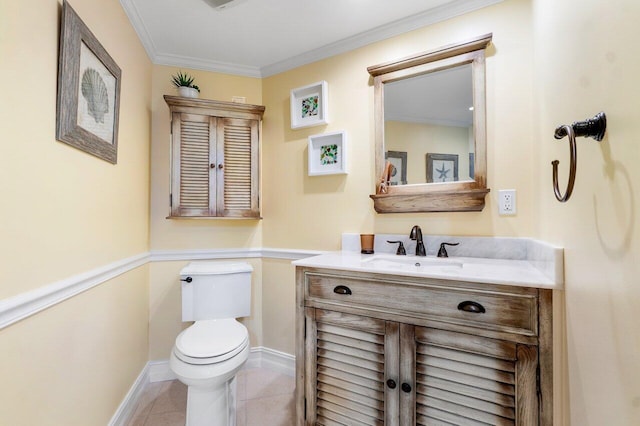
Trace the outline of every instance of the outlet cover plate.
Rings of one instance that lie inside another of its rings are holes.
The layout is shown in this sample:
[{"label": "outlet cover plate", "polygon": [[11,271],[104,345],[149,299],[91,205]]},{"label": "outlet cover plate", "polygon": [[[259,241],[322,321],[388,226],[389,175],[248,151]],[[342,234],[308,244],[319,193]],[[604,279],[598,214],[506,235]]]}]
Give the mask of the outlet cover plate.
[{"label": "outlet cover plate", "polygon": [[510,189],[508,190],[498,190],[499,206],[499,215],[516,215],[516,189]]}]

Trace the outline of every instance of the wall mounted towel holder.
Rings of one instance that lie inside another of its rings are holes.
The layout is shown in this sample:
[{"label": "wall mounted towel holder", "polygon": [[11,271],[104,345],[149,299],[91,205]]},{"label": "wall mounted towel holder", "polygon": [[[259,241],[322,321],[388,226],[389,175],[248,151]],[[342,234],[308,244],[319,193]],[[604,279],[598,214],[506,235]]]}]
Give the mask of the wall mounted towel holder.
[{"label": "wall mounted towel holder", "polygon": [[558,201],[565,202],[570,198],[574,186],[575,180],[577,161],[576,137],[590,137],[599,142],[603,139],[606,129],[606,117],[604,112],[600,112],[590,119],[573,123],[571,126],[567,125],[562,125],[556,128],[554,135],[555,139],[561,139],[568,135],[570,150],[570,166],[568,184],[563,196],[560,190],[558,183],[558,168],[559,160],[552,161],[553,171],[553,183],[555,196]]}]

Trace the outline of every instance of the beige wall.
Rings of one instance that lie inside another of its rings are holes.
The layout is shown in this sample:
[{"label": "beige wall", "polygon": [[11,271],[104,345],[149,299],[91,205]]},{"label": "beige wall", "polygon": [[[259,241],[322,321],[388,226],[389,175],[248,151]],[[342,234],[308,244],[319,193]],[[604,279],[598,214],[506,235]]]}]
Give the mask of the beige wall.
[{"label": "beige wall", "polygon": [[[262,221],[253,219],[242,220],[218,219],[188,220],[168,219],[170,186],[170,112],[163,95],[177,95],[176,90],[171,81],[171,76],[180,71],[189,73],[201,89],[200,98],[231,102],[233,96],[245,97],[247,103],[262,105],[262,79],[163,66],[153,65],[151,109],[152,120],[151,171],[151,250],[221,249],[232,248],[262,248]],[[181,322],[181,307],[179,271],[187,262],[153,262],[150,268],[149,360],[166,360],[177,335],[188,323]],[[252,346],[262,346],[262,281],[261,262],[255,259],[250,261],[254,268],[252,279],[252,316],[243,320],[250,333]]]},{"label": "beige wall", "polygon": [[201,88],[201,98],[225,101],[231,101],[232,96],[246,96],[246,103],[262,105],[262,83],[260,79],[155,65],[153,66],[151,107],[152,121],[151,173],[151,246],[152,250],[169,249],[219,248],[234,247],[260,247],[262,242],[262,223],[258,220],[233,220],[223,219],[189,220],[165,219],[169,214],[170,174],[170,115],[168,107],[162,95],[177,95],[176,91],[171,82],[171,76],[180,71],[186,72],[195,78],[195,83]]},{"label": "beige wall", "polygon": [[[618,0],[611,2],[569,0],[565,1],[539,0],[532,3],[535,35],[535,101],[532,113],[536,123],[535,198],[536,233],[540,238],[565,247],[566,306],[565,355],[558,371],[566,377],[567,417],[572,425],[636,425],[640,423],[640,328],[637,313],[640,309],[640,226],[640,184],[640,147],[637,129],[640,113],[640,87],[637,82],[640,71],[640,60],[632,42],[637,38],[640,4],[635,0]],[[560,159],[561,189],[565,190],[569,157],[567,140],[557,141],[552,136],[556,126],[591,117],[599,111],[605,111],[608,121],[607,134],[602,142],[581,138],[577,140],[578,162],[575,190],[570,200],[563,204],[556,202],[551,189],[551,160]]]},{"label": "beige wall", "polygon": [[[0,269],[0,300],[145,251],[268,247],[321,250],[338,249],[342,232],[406,233],[416,223],[428,234],[531,236],[565,247],[566,291],[556,299],[556,425],[635,425],[640,415],[640,328],[634,314],[640,309],[638,191],[640,150],[634,127],[638,114],[640,61],[630,46],[637,34],[640,6],[635,0],[597,1],[507,0],[501,4],[261,80],[192,70],[204,98],[230,100],[231,96],[246,96],[247,102],[266,105],[262,151],[264,220],[167,220],[169,187],[169,112],[161,95],[174,93],[169,78],[178,68],[151,65],[117,0],[74,0],[73,6],[123,70],[118,165],[112,165],[55,141],[55,114],[59,2],[27,0],[0,4],[0,58],[0,73],[6,82],[28,80],[26,88],[7,83],[0,107],[3,129],[1,181],[5,208],[0,211],[0,255],[5,266]],[[0,375],[8,385],[0,386],[1,424],[106,424],[147,359],[164,359],[181,328],[178,272],[185,262],[153,262],[0,331]],[[490,32],[494,35],[487,57],[488,184],[491,190],[483,213],[377,215],[368,196],[374,190],[373,91],[366,67]],[[247,320],[253,343],[288,353],[294,353],[294,269],[287,260],[254,260],[253,314]],[[558,157],[565,183],[568,156],[566,142],[552,139],[554,126],[591,116],[602,109],[609,115],[609,131],[602,144],[581,139],[575,196],[566,205],[555,202],[550,187],[550,161]],[[307,177],[307,136],[337,130],[348,131],[349,175]],[[329,125],[290,130],[289,90],[321,80],[329,82]],[[518,215],[508,218],[497,215],[497,189],[518,190]],[[88,394],[93,398],[83,407],[68,405]]]},{"label": "beige wall", "polygon": [[[60,2],[55,0],[30,0],[11,2],[3,0],[0,5],[0,74],[4,82],[0,112],[2,131],[0,179],[3,207],[0,211],[0,299],[17,295],[148,250],[149,230],[149,166],[151,63],[117,0],[74,0],[72,6],[122,69],[118,164],[113,165],[55,140],[56,96]],[[1,425],[73,425],[106,424],[147,361],[148,267],[141,267],[0,331]]]}]

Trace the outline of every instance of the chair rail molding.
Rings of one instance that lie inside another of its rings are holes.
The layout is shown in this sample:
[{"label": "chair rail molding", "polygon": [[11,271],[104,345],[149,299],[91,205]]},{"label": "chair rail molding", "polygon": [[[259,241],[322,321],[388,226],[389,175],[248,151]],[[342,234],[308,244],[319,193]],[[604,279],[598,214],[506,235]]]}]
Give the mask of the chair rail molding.
[{"label": "chair rail molding", "polygon": [[127,272],[151,262],[170,261],[181,261],[250,258],[267,258],[296,260],[324,253],[322,251],[270,248],[233,248],[226,249],[155,250],[138,254],[43,286],[5,299],[0,300],[0,330],[17,322],[55,305]]}]

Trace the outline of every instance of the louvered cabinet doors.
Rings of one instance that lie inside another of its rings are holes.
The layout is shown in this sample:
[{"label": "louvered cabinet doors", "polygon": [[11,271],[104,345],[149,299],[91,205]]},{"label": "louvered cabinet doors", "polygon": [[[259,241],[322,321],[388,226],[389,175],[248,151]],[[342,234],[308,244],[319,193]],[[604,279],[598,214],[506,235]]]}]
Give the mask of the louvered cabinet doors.
[{"label": "louvered cabinet doors", "polygon": [[305,425],[390,425],[413,426],[458,425],[473,426],[502,425],[538,426],[538,405],[536,384],[537,347],[465,334],[328,310],[307,308],[305,312],[306,339],[305,354]]},{"label": "louvered cabinet doors", "polygon": [[197,217],[249,218],[260,218],[259,191],[259,156],[260,122],[264,108],[260,106],[167,96],[164,97],[171,110],[172,159],[170,208],[171,212],[170,217],[180,218]]},{"label": "louvered cabinet doors", "polygon": [[324,425],[449,426],[552,426],[553,416],[551,290],[523,287],[305,267],[297,266],[296,271],[297,326],[296,331],[296,409],[298,426]]}]

